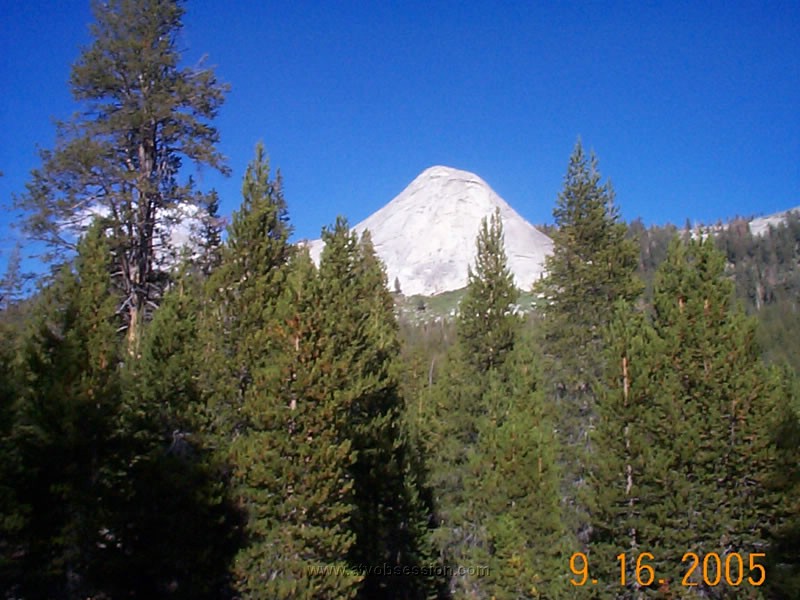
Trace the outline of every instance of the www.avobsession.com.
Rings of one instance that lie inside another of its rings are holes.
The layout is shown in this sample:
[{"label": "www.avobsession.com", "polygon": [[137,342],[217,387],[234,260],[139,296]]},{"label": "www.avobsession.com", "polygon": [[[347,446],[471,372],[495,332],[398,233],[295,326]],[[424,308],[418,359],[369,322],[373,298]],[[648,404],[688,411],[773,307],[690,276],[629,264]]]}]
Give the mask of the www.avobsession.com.
[{"label": "www.avobsession.com", "polygon": [[435,565],[428,566],[412,565],[392,565],[385,563],[381,565],[312,565],[305,568],[309,575],[334,575],[338,576],[355,575],[400,576],[435,576],[439,577],[464,576],[468,575],[485,576],[490,572],[487,566],[466,567],[462,566],[454,567]]}]

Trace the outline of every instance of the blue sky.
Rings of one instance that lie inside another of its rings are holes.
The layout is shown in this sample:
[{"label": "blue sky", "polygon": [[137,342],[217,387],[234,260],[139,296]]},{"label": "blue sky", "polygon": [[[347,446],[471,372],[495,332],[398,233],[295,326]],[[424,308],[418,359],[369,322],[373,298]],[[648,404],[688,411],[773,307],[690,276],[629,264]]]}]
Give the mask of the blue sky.
[{"label": "blue sky", "polygon": [[[624,218],[656,223],[693,221],[710,222],[739,215],[764,214],[800,205],[800,2],[431,2],[277,2],[265,1],[188,2],[180,43],[187,65],[207,54],[219,78],[232,86],[217,123],[233,175],[226,180],[206,171],[198,176],[202,187],[219,189],[227,216],[239,205],[241,177],[258,140],[263,140],[275,166],[282,170],[295,238],[313,238],[340,213],[356,223],[385,204],[427,166],[442,164],[476,172],[532,223],[552,222],[551,212],[576,138],[597,152],[602,173],[613,181]],[[88,0],[43,0],[21,3],[5,0],[0,28],[0,172],[0,204],[23,190],[30,170],[39,164],[37,149],[53,147],[53,118],[67,118],[75,109],[67,84],[70,67],[89,38],[87,26],[92,19]],[[7,227],[13,216],[5,210],[0,217],[0,270],[17,235]]]}]

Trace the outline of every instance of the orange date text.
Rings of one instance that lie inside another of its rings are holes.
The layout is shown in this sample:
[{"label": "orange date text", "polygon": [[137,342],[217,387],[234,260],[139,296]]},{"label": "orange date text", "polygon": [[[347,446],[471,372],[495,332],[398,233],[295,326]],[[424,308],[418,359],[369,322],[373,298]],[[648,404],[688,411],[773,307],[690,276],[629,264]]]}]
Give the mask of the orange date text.
[{"label": "orange date text", "polygon": [[[764,584],[766,577],[766,570],[762,562],[765,557],[764,553],[741,554],[736,552],[723,555],[713,552],[703,555],[693,552],[686,552],[680,560],[684,568],[681,585],[688,587],[698,586],[701,581],[710,587],[726,584],[732,587],[737,587],[743,585],[760,586]],[[623,552],[616,556],[619,569],[619,584],[624,587],[634,582],[641,587],[667,584],[669,580],[659,577],[653,564],[655,557],[651,552],[642,552],[629,558]],[[582,552],[576,552],[570,557],[569,568],[573,576],[570,582],[573,586],[595,585],[600,582],[591,576],[588,556]]]}]

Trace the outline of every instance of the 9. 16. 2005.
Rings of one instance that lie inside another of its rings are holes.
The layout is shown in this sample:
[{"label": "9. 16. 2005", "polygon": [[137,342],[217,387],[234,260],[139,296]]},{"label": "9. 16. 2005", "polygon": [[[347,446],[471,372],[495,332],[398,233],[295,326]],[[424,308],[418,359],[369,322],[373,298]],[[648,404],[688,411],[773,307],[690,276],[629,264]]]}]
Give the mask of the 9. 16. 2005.
[{"label": "9. 16. 2005", "polygon": [[[733,587],[747,584],[760,587],[766,579],[766,570],[760,560],[766,558],[764,553],[745,554],[746,559],[737,552],[726,554],[723,560],[718,553],[711,552],[702,557],[694,552],[687,552],[680,561],[688,566],[680,584],[687,587],[698,586],[700,582],[699,575],[707,586],[714,587],[724,582]],[[662,585],[668,583],[668,579],[658,578],[655,569],[649,562],[655,560],[655,556],[649,552],[643,552],[633,556],[635,560],[634,578],[640,587],[647,587],[655,584]],[[570,557],[569,566],[572,573],[580,579],[573,578],[569,581],[575,586],[582,586],[588,583],[595,585],[599,583],[597,579],[590,579],[588,556],[582,552],[576,552]],[[622,553],[616,557],[619,564],[620,585],[624,587],[629,583],[628,576],[626,555]]]}]

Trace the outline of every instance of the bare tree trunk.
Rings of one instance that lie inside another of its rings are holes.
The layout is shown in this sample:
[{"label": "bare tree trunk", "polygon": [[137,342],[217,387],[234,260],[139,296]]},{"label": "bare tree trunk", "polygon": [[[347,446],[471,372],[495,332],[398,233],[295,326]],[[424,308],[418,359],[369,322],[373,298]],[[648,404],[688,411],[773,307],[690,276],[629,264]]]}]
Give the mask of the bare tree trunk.
[{"label": "bare tree trunk", "polygon": [[128,317],[127,348],[130,356],[136,356],[138,352],[138,344],[140,336],[140,326],[144,319],[147,305],[152,299],[152,267],[154,259],[154,247],[153,242],[156,214],[161,205],[158,187],[154,189],[152,180],[156,164],[156,122],[151,122],[149,128],[145,128],[137,148],[139,172],[135,193],[137,204],[132,211],[136,218],[134,225],[128,275],[129,279],[126,283],[128,295]]}]

